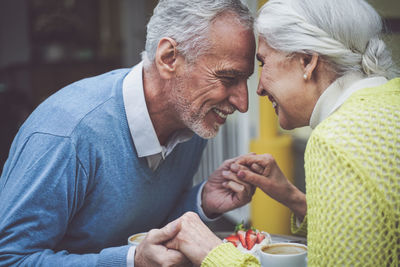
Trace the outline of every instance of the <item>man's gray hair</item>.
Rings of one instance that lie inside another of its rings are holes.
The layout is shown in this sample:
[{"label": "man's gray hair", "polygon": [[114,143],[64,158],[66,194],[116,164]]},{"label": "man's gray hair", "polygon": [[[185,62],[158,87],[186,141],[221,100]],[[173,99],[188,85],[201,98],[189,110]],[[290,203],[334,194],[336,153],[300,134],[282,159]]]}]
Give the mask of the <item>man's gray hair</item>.
[{"label": "man's gray hair", "polygon": [[341,75],[353,71],[358,71],[368,76],[375,75],[380,75],[391,78],[397,75],[398,71],[394,65],[390,52],[382,39],[383,24],[379,15],[370,5],[363,0],[269,0],[259,12],[255,25],[256,30],[265,41],[274,49],[288,53],[298,52],[307,54],[316,53],[323,57]]},{"label": "man's gray hair", "polygon": [[154,62],[156,52],[159,41],[164,37],[168,37],[174,39],[177,43],[178,52],[184,56],[187,62],[191,62],[208,49],[209,45],[207,37],[210,24],[220,15],[226,12],[232,12],[241,24],[246,28],[253,29],[253,25],[254,19],[248,8],[238,0],[160,0],[147,26],[147,34],[145,50],[142,54],[145,66],[147,66]]}]

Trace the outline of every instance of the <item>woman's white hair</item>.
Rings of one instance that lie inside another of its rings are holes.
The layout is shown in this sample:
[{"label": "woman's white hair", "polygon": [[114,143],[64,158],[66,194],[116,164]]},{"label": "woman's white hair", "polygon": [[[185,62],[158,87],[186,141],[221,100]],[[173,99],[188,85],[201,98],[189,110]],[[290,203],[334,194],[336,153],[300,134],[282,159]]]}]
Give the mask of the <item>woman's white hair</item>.
[{"label": "woman's white hair", "polygon": [[395,77],[399,72],[394,65],[390,52],[381,38],[383,29],[383,23],[377,12],[367,3],[363,0],[269,0],[259,12],[255,23],[256,31],[274,49],[288,53],[296,52],[309,54],[316,53],[323,57],[337,71],[339,76],[352,71],[358,71],[368,76],[379,75],[389,78]]},{"label": "woman's white hair", "polygon": [[212,21],[220,15],[226,12],[231,12],[236,15],[239,22],[245,27],[252,30],[254,19],[248,8],[242,4],[240,0],[194,0],[190,1],[186,0],[160,0],[147,26],[147,35],[146,39],[145,50],[142,54],[145,66],[147,66],[154,62],[156,50],[159,42],[163,37],[168,37],[174,39],[177,43],[178,52],[182,54],[188,62],[191,62],[207,50],[209,43],[207,37],[209,27]]}]

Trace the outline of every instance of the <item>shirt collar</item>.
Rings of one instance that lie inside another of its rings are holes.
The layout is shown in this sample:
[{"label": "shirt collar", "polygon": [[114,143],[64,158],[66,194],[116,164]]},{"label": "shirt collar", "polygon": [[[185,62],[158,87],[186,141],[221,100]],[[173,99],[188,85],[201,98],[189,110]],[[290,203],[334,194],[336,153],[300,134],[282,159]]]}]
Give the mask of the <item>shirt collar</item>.
[{"label": "shirt collar", "polygon": [[144,95],[143,82],[143,62],[140,62],[139,64],[133,67],[124,79],[122,87],[123,93],[123,98],[127,120],[131,135],[137,152],[139,157],[145,157],[161,153],[162,157],[164,158],[180,143],[189,140],[194,134],[189,130],[180,131],[174,134],[167,143],[165,147],[160,145],[153,125],[148,112]]},{"label": "shirt collar", "polygon": [[355,92],[361,89],[369,87],[375,87],[383,84],[387,82],[386,78],[381,76],[365,78],[361,74],[356,72],[352,72],[343,76],[339,78],[334,82],[322,93],[317,102],[311,115],[310,120],[310,126],[313,130],[321,122],[334,112]]}]

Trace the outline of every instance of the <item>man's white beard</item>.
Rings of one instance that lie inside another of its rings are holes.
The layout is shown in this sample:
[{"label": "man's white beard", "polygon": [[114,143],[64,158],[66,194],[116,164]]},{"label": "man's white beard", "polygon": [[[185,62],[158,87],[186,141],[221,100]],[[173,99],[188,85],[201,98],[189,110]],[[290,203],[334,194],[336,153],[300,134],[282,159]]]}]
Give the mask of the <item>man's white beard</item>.
[{"label": "man's white beard", "polygon": [[172,92],[170,102],[178,115],[183,124],[189,129],[198,135],[203,138],[208,139],[214,138],[217,134],[220,126],[216,121],[211,128],[205,121],[205,117],[208,112],[213,112],[211,106],[209,110],[199,110],[197,113],[195,110],[191,111],[192,103],[183,97],[185,88],[183,80],[181,77],[177,77],[174,83]]}]

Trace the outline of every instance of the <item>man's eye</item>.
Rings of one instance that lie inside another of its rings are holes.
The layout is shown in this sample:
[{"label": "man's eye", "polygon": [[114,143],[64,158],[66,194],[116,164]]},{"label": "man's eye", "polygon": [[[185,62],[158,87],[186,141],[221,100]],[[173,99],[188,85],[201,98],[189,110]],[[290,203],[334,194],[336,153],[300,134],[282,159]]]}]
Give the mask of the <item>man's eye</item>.
[{"label": "man's eye", "polygon": [[221,77],[222,82],[226,84],[233,84],[237,81],[236,77],[233,77],[228,76],[224,77]]}]

